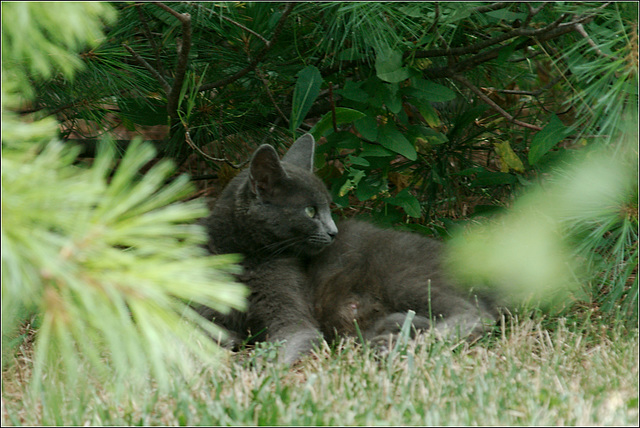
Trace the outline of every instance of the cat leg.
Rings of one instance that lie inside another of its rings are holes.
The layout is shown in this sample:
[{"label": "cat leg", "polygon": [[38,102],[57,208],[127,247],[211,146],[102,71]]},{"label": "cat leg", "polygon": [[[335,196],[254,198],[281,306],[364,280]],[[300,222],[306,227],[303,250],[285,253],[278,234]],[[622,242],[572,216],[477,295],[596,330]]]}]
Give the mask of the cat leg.
[{"label": "cat leg", "polygon": [[495,316],[488,312],[479,308],[476,310],[471,310],[467,312],[460,313],[443,318],[438,319],[434,325],[433,329],[437,337],[446,340],[456,340],[465,339],[469,342],[473,342],[478,339],[488,331],[491,325],[495,324]]},{"label": "cat leg", "polygon": [[[416,315],[412,321],[412,327],[409,332],[409,337],[414,338],[417,332],[432,329],[438,339],[449,341],[464,339],[472,343],[488,331],[488,327],[495,323],[495,315],[481,308],[470,308],[468,311],[449,316],[445,318],[441,317],[433,321],[424,316]],[[365,332],[364,337],[376,350],[382,356],[387,355],[394,345],[400,338],[401,330],[408,313],[393,313],[377,321],[373,327]]]},{"label": "cat leg", "polygon": [[235,350],[244,342],[243,338],[238,332],[234,330],[234,325],[239,324],[238,320],[243,318],[243,314],[239,311],[233,310],[228,314],[223,314],[205,306],[200,305],[194,308],[196,312],[204,318],[215,323],[220,327],[224,329],[224,335],[215,335],[215,336],[208,332],[206,334],[220,346],[228,349]]},{"label": "cat leg", "polygon": [[306,277],[295,259],[277,259],[253,268],[249,275],[245,276],[244,281],[254,290],[249,300],[249,309],[247,313],[247,325],[254,331],[264,330],[266,334],[266,340],[274,342],[284,342],[283,352],[279,352],[279,359],[286,364],[292,364],[311,351],[323,338],[318,325],[313,316],[306,284]]},{"label": "cat leg", "polygon": [[[363,333],[363,337],[376,351],[379,355],[383,357],[389,354],[395,343],[400,339],[402,327],[408,314],[399,312],[390,314],[379,320],[369,329]],[[415,315],[412,320],[409,332],[409,337],[414,339],[416,332],[427,330],[432,327],[432,322],[426,317],[419,315]]]},{"label": "cat leg", "polygon": [[[378,321],[369,329],[363,334],[364,339],[369,339],[373,337],[391,334],[396,334],[400,332],[408,313],[397,312],[386,316]],[[428,318],[420,315],[415,315],[412,321],[411,338],[415,335],[415,330],[425,330],[430,328],[432,323]]]},{"label": "cat leg", "polygon": [[283,363],[289,365],[293,364],[309,353],[323,341],[323,337],[319,330],[313,327],[306,327],[308,328],[301,329],[291,332],[278,332],[271,336],[271,340],[277,341],[281,340],[284,341],[284,352],[279,353],[279,360]]}]

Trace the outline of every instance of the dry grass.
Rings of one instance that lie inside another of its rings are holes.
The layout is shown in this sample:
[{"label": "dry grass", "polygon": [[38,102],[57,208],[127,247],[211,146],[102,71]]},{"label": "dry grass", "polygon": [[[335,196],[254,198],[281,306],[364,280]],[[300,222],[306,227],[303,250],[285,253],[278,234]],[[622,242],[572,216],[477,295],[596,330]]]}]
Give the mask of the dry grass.
[{"label": "dry grass", "polygon": [[638,425],[638,333],[620,326],[612,328],[585,316],[577,320],[507,322],[495,335],[473,345],[436,342],[425,334],[388,358],[378,358],[368,349],[350,340],[332,348],[326,346],[290,369],[270,362],[275,346],[265,346],[238,354],[214,367],[201,367],[187,379],[174,378],[170,391],[162,392],[151,386],[136,390],[124,387],[120,396],[109,386],[90,381],[71,389],[61,385],[47,386],[48,399],[35,398],[27,393],[28,358],[10,364],[3,374],[3,425],[39,425],[43,424],[84,425],[374,425]]}]

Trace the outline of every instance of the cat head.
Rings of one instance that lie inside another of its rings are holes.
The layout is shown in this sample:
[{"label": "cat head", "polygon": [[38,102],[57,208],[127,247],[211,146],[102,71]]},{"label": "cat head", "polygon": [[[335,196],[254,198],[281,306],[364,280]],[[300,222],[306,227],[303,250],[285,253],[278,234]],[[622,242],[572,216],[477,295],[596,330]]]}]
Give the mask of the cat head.
[{"label": "cat head", "polygon": [[338,231],[330,212],[331,198],[324,185],[313,173],[313,164],[315,148],[315,141],[312,135],[306,134],[295,141],[281,161],[274,148],[268,145],[261,145],[253,155],[248,171],[248,185],[252,199],[248,212],[253,224],[260,228],[259,236],[263,241],[264,249],[274,254],[315,255],[331,244]]}]

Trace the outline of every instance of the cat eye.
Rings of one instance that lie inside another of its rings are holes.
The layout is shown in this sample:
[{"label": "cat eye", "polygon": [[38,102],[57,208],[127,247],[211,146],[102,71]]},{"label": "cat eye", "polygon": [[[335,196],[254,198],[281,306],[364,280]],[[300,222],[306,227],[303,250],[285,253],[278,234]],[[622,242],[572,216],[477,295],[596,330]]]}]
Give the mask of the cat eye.
[{"label": "cat eye", "polygon": [[313,218],[316,216],[317,211],[315,207],[313,206],[308,206],[306,207],[305,208],[305,212],[308,217]]}]

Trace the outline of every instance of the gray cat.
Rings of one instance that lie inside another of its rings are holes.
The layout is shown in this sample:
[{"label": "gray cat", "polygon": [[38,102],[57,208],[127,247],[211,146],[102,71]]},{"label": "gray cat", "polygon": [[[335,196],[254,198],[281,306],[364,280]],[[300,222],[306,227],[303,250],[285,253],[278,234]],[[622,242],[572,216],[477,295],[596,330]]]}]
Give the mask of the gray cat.
[{"label": "gray cat", "polygon": [[213,254],[242,253],[244,273],[238,279],[250,288],[248,311],[220,314],[206,308],[201,309],[202,315],[214,319],[231,333],[230,345],[243,341],[252,342],[265,340],[286,342],[282,359],[287,363],[293,363],[322,340],[357,335],[356,324],[364,338],[383,350],[398,332],[409,310],[416,312],[413,322],[415,330],[435,329],[436,333],[448,337],[477,337],[484,332],[485,323],[494,321],[497,315],[492,306],[475,296],[468,296],[454,287],[440,267],[440,243],[415,234],[381,229],[364,222],[351,220],[341,223],[339,230],[330,215],[330,197],[324,185],[313,173],[315,141],[309,133],[298,139],[281,160],[271,146],[265,144],[256,150],[248,167],[230,182],[221,195],[205,223],[209,234],[209,249]]}]

